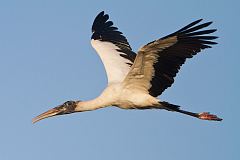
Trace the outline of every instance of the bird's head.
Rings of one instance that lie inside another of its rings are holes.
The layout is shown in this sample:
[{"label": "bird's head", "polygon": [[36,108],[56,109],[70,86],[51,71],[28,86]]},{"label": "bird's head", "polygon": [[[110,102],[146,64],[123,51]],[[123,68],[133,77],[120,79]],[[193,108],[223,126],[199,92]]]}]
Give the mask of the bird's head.
[{"label": "bird's head", "polygon": [[68,101],[64,103],[63,104],[49,110],[41,114],[34,118],[33,117],[32,123],[34,123],[43,119],[50,117],[59,115],[68,114],[76,112],[76,110],[75,110],[77,106],[77,104],[81,101]]}]

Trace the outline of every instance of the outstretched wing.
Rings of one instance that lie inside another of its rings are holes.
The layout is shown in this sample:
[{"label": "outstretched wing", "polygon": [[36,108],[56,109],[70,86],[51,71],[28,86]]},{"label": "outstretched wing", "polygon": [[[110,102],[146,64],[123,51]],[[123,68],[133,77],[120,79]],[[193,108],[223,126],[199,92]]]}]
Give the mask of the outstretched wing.
[{"label": "outstretched wing", "polygon": [[102,11],[98,14],[93,23],[92,28],[92,32],[91,43],[93,47],[96,51],[100,57],[104,65],[107,75],[108,79],[108,83],[117,82],[121,82],[126,76],[129,71],[131,66],[133,63],[136,56],[136,55],[132,50],[127,40],[122,34],[122,32],[118,31],[118,28],[113,26],[113,22],[108,20],[109,16]]},{"label": "outstretched wing", "polygon": [[128,75],[127,76],[124,81],[127,86],[144,91],[155,97],[159,95],[167,88],[171,86],[174,82],[174,78],[178,72],[181,66],[187,58],[191,58],[203,49],[212,47],[210,46],[217,43],[210,40],[218,38],[215,36],[207,35],[216,31],[216,29],[200,30],[210,25],[213,22],[202,23],[204,24],[198,24],[202,19],[193,22],[179,30],[167,36],[149,43],[140,49]]}]

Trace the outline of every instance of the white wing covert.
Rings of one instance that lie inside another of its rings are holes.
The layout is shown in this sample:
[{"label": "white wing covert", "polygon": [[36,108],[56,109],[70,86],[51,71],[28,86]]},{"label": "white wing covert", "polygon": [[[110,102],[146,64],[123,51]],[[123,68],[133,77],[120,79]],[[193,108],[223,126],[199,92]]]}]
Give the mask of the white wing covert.
[{"label": "white wing covert", "polygon": [[113,26],[113,22],[108,20],[109,16],[102,11],[98,14],[93,23],[92,28],[92,32],[91,43],[93,47],[96,51],[100,57],[104,65],[107,74],[108,82],[109,83],[122,82],[126,76],[129,71],[131,66],[133,63],[136,56],[136,55],[132,50],[127,40],[122,34],[122,32],[118,31],[118,28]]}]

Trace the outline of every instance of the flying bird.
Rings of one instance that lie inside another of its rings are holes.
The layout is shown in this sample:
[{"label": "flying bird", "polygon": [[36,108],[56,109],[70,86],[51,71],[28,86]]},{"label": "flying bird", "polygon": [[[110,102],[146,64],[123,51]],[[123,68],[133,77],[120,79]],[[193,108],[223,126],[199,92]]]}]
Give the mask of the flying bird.
[{"label": "flying bird", "polygon": [[157,97],[160,95],[169,87],[174,83],[174,78],[183,64],[187,59],[191,58],[205,48],[211,48],[212,45],[217,44],[216,42],[212,41],[218,37],[211,35],[217,29],[204,29],[213,23],[211,22],[201,23],[202,19],[197,20],[189,24],[177,31],[164,37],[153,41],[143,46],[135,53],[125,37],[113,24],[113,22],[109,20],[109,15],[101,11],[96,17],[93,23],[92,28],[91,44],[98,54],[102,61],[106,71],[108,81],[108,85],[98,97],[92,100],[86,101],[68,101],[35,117],[32,121],[33,123],[46,118],[59,115],[69,114],[77,112],[91,111],[109,106],[115,106],[122,109],[163,109],[168,111],[177,112],[204,120],[221,121],[222,119],[208,112],[195,113],[184,110],[181,109],[179,105],[172,104],[168,102],[159,100]]}]

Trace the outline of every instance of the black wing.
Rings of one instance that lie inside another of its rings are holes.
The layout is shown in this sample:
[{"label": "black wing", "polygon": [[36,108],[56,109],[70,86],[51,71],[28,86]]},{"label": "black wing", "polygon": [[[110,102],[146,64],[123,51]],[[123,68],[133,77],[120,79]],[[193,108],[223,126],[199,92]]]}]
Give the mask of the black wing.
[{"label": "black wing", "polygon": [[174,82],[174,78],[178,72],[182,64],[184,64],[185,60],[192,57],[198,53],[203,49],[212,47],[210,46],[218,43],[210,41],[217,38],[216,36],[207,35],[216,31],[216,29],[200,30],[210,25],[213,22],[202,23],[204,24],[198,24],[202,19],[193,22],[179,30],[167,36],[149,43],[140,49],[132,67],[131,70],[125,80],[129,84],[134,83],[138,85],[138,89],[141,85],[142,89],[143,89],[148,91],[150,95],[156,97],[162,93],[165,89],[171,86]]},{"label": "black wing", "polygon": [[114,26],[113,27],[113,22],[109,20],[109,16],[108,14],[104,14],[104,11],[101,11],[96,17],[93,23],[92,28],[92,34],[93,32],[91,39],[103,41],[110,42],[116,45],[116,46],[120,48],[116,50],[123,53],[120,54],[120,57],[121,56],[128,59],[133,63],[136,56],[135,52],[133,52],[131,47],[126,38],[123,34],[122,32],[118,31],[118,28]]},{"label": "black wing", "polygon": [[133,63],[136,56],[136,55],[132,50],[127,40],[123,35],[122,32],[118,31],[117,27],[113,26],[113,22],[108,20],[109,16],[102,11],[96,17],[93,23],[92,27],[92,31],[93,33],[91,39],[91,43],[93,47],[96,51],[100,57],[104,65],[107,74],[108,82],[108,83],[117,82],[122,82],[124,78],[125,78],[131,67]]},{"label": "black wing", "polygon": [[199,30],[208,26],[213,22],[208,22],[203,24],[197,25],[203,19],[200,19],[184,27],[176,32],[165,37],[160,39],[164,40],[177,35],[177,42],[171,46],[165,49],[159,53],[160,55],[157,60],[157,63],[154,64],[155,74],[151,82],[153,86],[149,89],[149,93],[153,96],[157,96],[161,94],[165,89],[171,86],[174,82],[174,78],[179,71],[180,67],[184,63],[187,58],[191,58],[198,53],[203,49],[207,48],[211,48],[211,45],[217,44],[216,42],[210,41],[217,38],[216,36],[209,36],[208,34],[212,33],[216,31],[216,29],[204,30],[199,31]]}]

